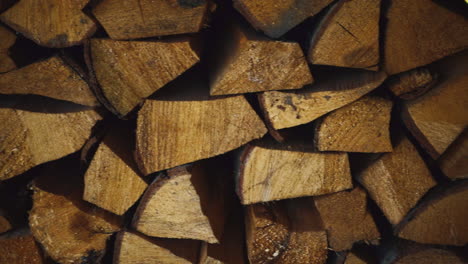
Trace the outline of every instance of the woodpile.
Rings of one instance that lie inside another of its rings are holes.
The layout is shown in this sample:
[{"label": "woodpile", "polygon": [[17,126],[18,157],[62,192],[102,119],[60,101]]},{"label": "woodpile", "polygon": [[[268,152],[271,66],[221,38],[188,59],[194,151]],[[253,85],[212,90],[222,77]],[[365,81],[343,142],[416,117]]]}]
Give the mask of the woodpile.
[{"label": "woodpile", "polygon": [[8,0],[0,1],[0,264],[173,264],[184,263],[207,264],[381,264],[468,263],[468,5],[463,1],[413,0]]}]

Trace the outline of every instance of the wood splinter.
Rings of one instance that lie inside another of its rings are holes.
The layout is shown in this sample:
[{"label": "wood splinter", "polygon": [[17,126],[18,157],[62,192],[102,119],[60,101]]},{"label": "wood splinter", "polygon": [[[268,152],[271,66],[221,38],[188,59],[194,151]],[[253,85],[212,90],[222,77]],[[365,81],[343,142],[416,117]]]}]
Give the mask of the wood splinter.
[{"label": "wood splinter", "polygon": [[16,40],[16,35],[8,29],[5,27],[0,25],[0,73],[7,72],[16,68],[16,65],[9,55],[9,48],[14,45],[14,44]]},{"label": "wood splinter", "polygon": [[259,96],[259,100],[267,119],[272,125],[274,129],[279,129],[292,127],[308,123],[327,113],[344,106],[358,99],[376,88],[385,80],[386,76],[384,72],[353,72],[338,76],[334,75],[333,78],[316,83],[295,93],[273,91],[265,92]]},{"label": "wood splinter", "polygon": [[90,0],[21,0],[12,7],[0,15],[0,20],[25,36],[40,45],[53,48],[63,48],[73,46],[82,43],[84,39],[92,35],[96,31],[96,26],[92,19],[83,13],[82,10]]},{"label": "wood splinter", "polygon": [[228,35],[221,38],[226,40],[219,44],[218,60],[217,65],[211,75],[211,85],[210,95],[236,94],[274,90],[286,90],[302,88],[304,85],[312,83],[313,79],[301,48],[299,44],[295,42],[273,41],[237,23],[231,25],[226,31]]},{"label": "wood splinter", "polygon": [[327,231],[327,235],[330,247],[335,251],[342,251],[351,249],[354,243],[360,241],[364,241],[376,244],[381,236],[374,221],[367,207],[367,196],[365,191],[358,187],[350,191],[344,191],[317,197],[314,197],[315,204]]},{"label": "wood splinter", "polygon": [[60,100],[63,100],[87,106],[97,106],[99,103],[85,80],[70,66],[59,56],[54,56],[43,61],[36,62],[16,70],[11,71],[6,73],[0,74],[0,94],[31,94],[44,96]]},{"label": "wood splinter", "polygon": [[239,198],[243,204],[248,204],[300,197],[318,195],[340,191],[345,189],[352,188],[352,184],[347,153],[317,153],[305,151],[257,146],[248,146],[244,151],[241,158],[241,166],[237,183],[237,190]]},{"label": "wood splinter", "polygon": [[204,168],[199,163],[191,166],[183,166],[172,169],[167,172],[167,177],[163,175],[158,176],[145,193],[137,209],[132,225],[138,231],[149,236],[165,238],[193,239],[206,241],[210,243],[219,243],[224,226],[224,214],[223,209],[225,200],[224,195],[224,179],[226,175],[216,175],[213,173],[208,174],[208,170]]},{"label": "wood splinter", "polygon": [[436,184],[429,170],[412,143],[405,137],[395,147],[393,152],[384,154],[384,155],[368,167],[358,176],[358,180],[365,188],[368,192],[370,196],[377,204],[390,222],[394,225],[398,224],[415,205],[426,192]]},{"label": "wood splinter", "polygon": [[360,68],[372,70],[378,70],[379,58],[379,38],[380,0],[342,0],[334,5],[323,18],[312,37],[308,55],[309,61],[313,64],[327,65],[354,68]]},{"label": "wood splinter", "polygon": [[390,138],[390,122],[392,105],[392,101],[373,96],[366,96],[348,105],[336,110],[323,118],[316,127],[315,134],[315,142],[319,151],[365,152],[369,153],[388,152],[392,152],[392,146]]},{"label": "wood splinter", "polygon": [[125,116],[146,98],[161,88],[198,62],[199,58],[192,48],[189,39],[184,38],[176,41],[116,41],[108,39],[92,39],[90,42],[90,53],[88,59],[89,67],[93,76],[95,76],[99,84],[99,88],[95,87],[101,100],[109,110],[121,117]]}]

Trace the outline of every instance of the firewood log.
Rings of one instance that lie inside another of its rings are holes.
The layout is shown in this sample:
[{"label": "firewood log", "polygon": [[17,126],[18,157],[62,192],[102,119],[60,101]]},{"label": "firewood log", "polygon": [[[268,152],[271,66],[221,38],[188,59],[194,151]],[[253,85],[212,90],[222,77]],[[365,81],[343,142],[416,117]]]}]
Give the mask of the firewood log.
[{"label": "firewood log", "polygon": [[414,99],[420,96],[429,90],[437,81],[438,75],[427,68],[418,68],[389,77],[388,81],[385,83],[388,89],[396,96],[400,98],[405,100],[409,100]]},{"label": "firewood log", "polygon": [[97,19],[112,39],[130,39],[169,35],[197,32],[202,28],[207,11],[208,5],[208,0],[180,0],[176,1],[146,0],[105,0],[100,2],[97,6],[93,8],[93,13]]},{"label": "firewood log", "polygon": [[19,230],[15,230],[13,233],[0,236],[0,263],[11,264],[46,264],[43,254],[39,246],[34,239],[34,238],[27,229],[23,229]]},{"label": "firewood log", "polygon": [[121,215],[138,200],[143,193],[147,186],[146,182],[139,175],[136,163],[131,155],[133,146],[128,139],[132,134],[125,128],[120,126],[111,128],[108,134],[104,137],[103,141],[99,146],[84,177],[85,188],[84,189],[83,199],[100,207],[116,214]]},{"label": "firewood log", "polygon": [[379,58],[379,38],[380,0],[344,0],[335,3],[333,7],[329,9],[327,13],[320,23],[313,35],[311,41],[308,56],[309,61],[314,64],[326,65],[374,70],[378,70]]},{"label": "firewood log", "polygon": [[463,133],[453,142],[440,158],[439,157],[438,163],[441,169],[446,176],[454,180],[455,179],[468,178],[468,167],[466,163],[468,159],[468,129],[465,129]]},{"label": "firewood log", "polygon": [[431,0],[392,0],[388,11],[386,15],[388,21],[385,33],[385,69],[388,74],[391,75],[429,64],[444,57],[466,49],[468,46],[468,20],[461,15],[450,11]]},{"label": "firewood log", "polygon": [[446,189],[437,195],[428,198],[408,216],[409,220],[402,223],[395,231],[399,237],[420,243],[429,244],[435,244],[461,246],[468,244],[468,226],[465,224],[468,217],[468,185],[465,181],[448,189]]},{"label": "firewood log", "polygon": [[140,232],[149,236],[165,238],[177,238],[194,239],[206,241],[210,243],[219,243],[224,226],[225,213],[223,209],[225,201],[225,191],[224,193],[226,175],[219,175],[208,168],[205,168],[201,162],[193,165],[183,166],[172,169],[167,172],[167,176],[162,175],[158,176],[145,193],[138,207],[133,220],[133,227]]},{"label": "firewood log", "polygon": [[253,145],[246,147],[242,155],[239,175],[237,181],[237,190],[239,198],[243,204],[250,204],[260,202],[264,202],[297,197],[319,195],[344,190],[352,187],[351,177],[348,158],[346,153],[320,153],[294,149]]},{"label": "firewood log", "polygon": [[90,43],[90,61],[92,65],[89,66],[92,73],[96,78],[99,84],[98,93],[103,104],[111,111],[121,117],[125,116],[146,98],[191,67],[199,61],[199,57],[192,49],[188,38],[184,38],[176,41],[116,41],[108,39],[92,39]]},{"label": "firewood log", "polygon": [[436,185],[435,181],[432,177],[431,173],[413,145],[407,138],[403,138],[395,147],[393,152],[384,154],[384,155],[368,167],[358,176],[358,180],[367,190],[370,196],[377,204],[390,222],[395,225],[399,223],[429,189]]},{"label": "firewood log", "polygon": [[1,137],[0,146],[0,180],[6,180],[24,172],[37,165],[60,158],[77,151],[82,147],[91,134],[91,130],[94,125],[101,117],[98,113],[93,110],[84,110],[73,112],[35,112],[17,109],[7,108],[0,108]]},{"label": "firewood log", "polygon": [[270,37],[277,38],[281,36],[304,20],[319,13],[322,9],[332,2],[332,0],[323,0],[313,1],[303,0],[295,1],[289,0],[280,2],[272,0],[234,0],[234,6],[252,25],[255,28],[262,31]]},{"label": "firewood log", "polygon": [[96,31],[96,26],[92,19],[90,18],[81,11],[90,0],[20,0],[18,3],[0,15],[0,20],[40,45],[55,48],[61,48],[81,44],[84,39],[92,35]]},{"label": "firewood log", "polygon": [[145,175],[191,162],[225,153],[264,135],[267,131],[263,123],[242,95],[233,97],[215,98],[202,100],[178,101],[147,100],[138,114],[137,129],[136,159],[141,170]]},{"label": "firewood log", "polygon": [[72,102],[83,105],[92,106],[97,106],[99,103],[85,80],[69,65],[59,56],[54,56],[49,58],[6,73],[0,74],[0,94],[30,94],[39,95]]},{"label": "firewood log", "polygon": [[16,35],[8,29],[5,27],[0,25],[0,73],[7,72],[16,68],[16,65],[14,61],[10,58],[9,53],[9,48],[14,45],[14,44],[16,40]]},{"label": "firewood log", "polygon": [[322,227],[320,219],[311,199],[307,198],[300,198],[300,199],[280,201],[280,202],[265,204],[255,204],[246,206],[246,233],[248,256],[250,263],[254,264],[259,263],[294,263],[301,264],[318,263],[325,263],[327,258],[327,241],[326,234]]},{"label": "firewood log", "polygon": [[262,107],[268,120],[272,125],[274,129],[279,129],[297,126],[311,122],[321,116],[356,100],[378,87],[386,79],[386,74],[382,72],[375,73],[371,72],[362,72],[358,73],[354,72],[335,76],[325,81],[317,83],[296,93],[272,91],[263,93],[259,98]]},{"label": "firewood log", "polygon": [[113,263],[118,264],[147,264],[151,263],[168,264],[184,264],[197,263],[200,250],[201,241],[192,240],[172,239],[150,238],[136,232],[130,231],[122,231],[117,236],[115,244],[115,249]]},{"label": "firewood log", "polygon": [[373,96],[366,96],[348,105],[334,111],[323,118],[316,127],[315,134],[315,142],[318,150],[323,151],[372,152],[370,153],[387,152],[392,152],[392,147],[390,137],[390,120],[392,105],[392,101]]},{"label": "firewood log", "polygon": [[381,236],[372,217],[367,207],[367,196],[364,190],[358,187],[350,191],[344,191],[317,197],[314,197],[315,204],[319,212],[327,233],[329,246],[336,251],[342,251],[351,249],[354,242],[363,241],[376,243]]},{"label": "firewood log", "polygon": [[121,219],[82,200],[82,189],[81,176],[77,167],[69,160],[61,161],[45,169],[35,181],[33,187],[33,205],[29,215],[29,223],[32,234],[52,259],[60,263],[99,262],[106,250],[106,242],[113,232],[120,230]]},{"label": "firewood log", "polygon": [[234,21],[225,27],[226,34],[222,35],[222,40],[218,45],[217,60],[210,77],[211,81],[211,95],[235,94],[274,90],[286,90],[302,88],[304,85],[312,83],[313,79],[301,48],[299,44],[295,42],[273,41]]},{"label": "firewood log", "polygon": [[448,263],[455,264],[461,264],[466,263],[459,257],[452,252],[441,249],[426,249],[415,253],[406,255],[394,263],[397,264],[424,264],[428,263],[435,264],[444,264]]}]

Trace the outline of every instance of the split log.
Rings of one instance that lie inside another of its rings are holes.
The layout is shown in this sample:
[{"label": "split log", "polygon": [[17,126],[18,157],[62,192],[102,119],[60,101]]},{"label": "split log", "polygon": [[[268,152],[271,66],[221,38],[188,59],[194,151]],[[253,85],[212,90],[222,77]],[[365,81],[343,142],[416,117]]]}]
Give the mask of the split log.
[{"label": "split log", "polygon": [[92,35],[96,31],[96,26],[92,19],[90,18],[81,11],[90,0],[20,0],[18,3],[0,15],[0,19],[9,26],[40,45],[53,48],[62,48],[80,44],[86,38]]},{"label": "split log", "polygon": [[52,259],[60,263],[91,263],[98,262],[105,253],[106,242],[113,232],[117,232],[120,228],[120,218],[89,204],[82,200],[82,187],[78,168],[63,161],[47,168],[34,182],[33,206],[29,214],[29,223],[32,234]]},{"label": "split log", "polygon": [[219,243],[224,227],[224,219],[225,217],[223,209],[225,202],[225,191],[224,193],[226,175],[218,175],[215,173],[209,172],[210,168],[205,168],[199,163],[194,165],[183,166],[172,169],[167,172],[167,177],[161,175],[149,186],[142,199],[138,207],[133,220],[133,227],[140,232],[150,236],[166,238],[176,238],[195,239],[209,242],[210,243]]},{"label": "split log", "polygon": [[385,154],[380,158],[368,167],[358,176],[358,180],[367,190],[370,196],[377,204],[390,222],[394,225],[398,224],[428,190],[437,184],[436,183],[426,165],[413,145],[407,138],[403,138],[395,147],[392,153]]},{"label": "split log", "polygon": [[247,264],[245,257],[246,256],[245,247],[244,248],[245,243],[243,217],[241,209],[240,207],[239,210],[233,210],[227,219],[224,229],[223,235],[219,244],[212,244],[204,243],[201,255],[200,264]]},{"label": "split log", "polygon": [[390,136],[390,122],[392,105],[392,101],[373,96],[366,96],[346,106],[336,110],[323,118],[319,123],[315,131],[315,143],[319,151],[368,152],[372,153],[385,152],[392,152],[392,146]]},{"label": "split log", "polygon": [[468,116],[465,111],[468,100],[468,68],[466,64],[468,60],[468,53],[464,53],[440,62],[438,66],[444,80],[422,96],[414,100],[406,102],[403,106],[402,117],[405,124],[425,150],[430,154],[433,159],[437,159],[447,148],[463,131],[468,125]]},{"label": "split log", "polygon": [[348,157],[346,153],[316,153],[308,151],[292,150],[284,148],[275,148],[263,146],[248,146],[244,151],[241,158],[241,164],[239,174],[237,181],[237,192],[242,204],[249,204],[297,197],[318,195],[330,193],[352,188],[352,183],[349,165]]},{"label": "split log", "polygon": [[97,106],[98,102],[85,80],[70,66],[59,56],[54,56],[43,61],[37,62],[16,70],[11,71],[6,73],[0,74],[0,94],[30,94],[39,95],[72,102],[83,105],[92,106]]},{"label": "split log", "polygon": [[1,129],[0,152],[0,180],[6,180],[24,172],[37,165],[60,158],[77,151],[83,146],[91,134],[91,130],[94,125],[101,117],[98,113],[93,110],[84,110],[76,112],[49,113],[43,112],[32,112],[23,110],[7,108],[0,108],[0,123],[3,124]]},{"label": "split log", "polygon": [[36,243],[33,236],[29,232],[28,230],[20,230],[15,232],[12,234],[7,234],[0,236],[0,263],[11,264],[45,264],[46,262],[44,258],[40,248]]},{"label": "split log", "polygon": [[397,75],[391,76],[386,83],[387,88],[396,96],[400,98],[405,100],[409,100],[414,99],[422,95],[426,92],[436,83],[438,76],[437,74],[432,72],[426,68],[419,68],[404,72]]},{"label": "split log", "polygon": [[248,256],[250,263],[254,264],[261,263],[294,263],[298,264],[321,263],[325,263],[327,258],[327,240],[325,231],[321,228],[321,221],[311,199],[300,199],[298,200],[289,200],[266,204],[254,204],[246,207],[246,233]]},{"label": "split log", "polygon": [[83,199],[100,207],[121,216],[140,198],[147,186],[146,182],[142,179],[138,173],[137,166],[131,154],[133,147],[129,138],[132,134],[120,126],[113,129],[104,137],[103,141],[99,146],[87,171],[84,178],[85,185]]},{"label": "split log", "polygon": [[408,221],[403,223],[395,230],[399,237],[420,243],[427,244],[437,244],[446,245],[463,246],[468,243],[468,225],[466,225],[466,219],[468,219],[468,185],[466,182],[450,188],[433,198],[425,201],[415,210],[408,217]]},{"label": "split log", "polygon": [[350,250],[355,242],[362,241],[376,243],[381,236],[372,217],[367,207],[367,196],[364,190],[358,187],[350,191],[344,191],[337,193],[316,197],[314,197],[315,204],[319,212],[324,225],[327,231],[328,243],[331,248],[336,251]]},{"label": "split log", "polygon": [[354,72],[338,76],[334,75],[333,77],[325,81],[317,83],[296,93],[280,92],[275,91],[265,92],[259,96],[259,100],[262,107],[268,120],[275,129],[279,129],[297,126],[311,122],[325,114],[350,103],[358,99],[379,86],[386,79],[386,74],[382,72],[375,73],[371,72],[362,72],[358,73]]},{"label": "split log", "polygon": [[245,27],[237,23],[226,27],[227,36],[223,36],[217,48],[218,52],[216,65],[210,77],[211,81],[211,95],[235,94],[274,90],[286,90],[302,88],[304,85],[312,83],[313,79],[302,50],[299,44],[295,42],[272,41]]},{"label": "split log", "polygon": [[16,68],[16,65],[14,61],[10,58],[9,53],[9,48],[14,45],[14,44],[16,40],[16,35],[8,29],[7,28],[0,25],[0,73],[7,72]]},{"label": "split log", "polygon": [[465,129],[463,133],[456,139],[438,160],[438,164],[445,175],[453,180],[454,179],[468,178],[468,168],[467,164],[468,156],[468,129]]},{"label": "split log", "polygon": [[308,57],[309,61],[314,64],[326,65],[374,70],[378,70],[379,58],[379,38],[380,0],[343,0],[333,5],[318,26],[312,37]]},{"label": "split log", "polygon": [[252,140],[262,137],[267,131],[263,123],[243,96],[220,98],[196,101],[171,101],[147,100],[138,115],[137,130],[136,159],[141,170],[145,175],[198,160],[204,159],[225,153],[241,146]]},{"label": "split log", "polygon": [[100,86],[97,93],[101,96],[101,100],[108,109],[119,116],[124,116],[132,110],[146,98],[191,67],[200,60],[198,55],[192,50],[189,39],[184,38],[177,41],[117,41],[106,39],[92,39],[90,45],[92,65],[89,64],[92,74],[94,74]]},{"label": "split log", "polygon": [[369,263],[359,257],[355,254],[351,252],[347,254],[344,264],[367,264]]},{"label": "split log", "polygon": [[179,263],[184,264],[197,263],[201,242],[194,240],[168,239],[154,238],[150,238],[136,232],[122,231],[117,236],[115,244],[114,258],[113,261],[116,264],[139,264],[148,263],[171,264]]},{"label": "split log", "polygon": [[269,0],[270,1],[260,0],[234,0],[234,7],[251,23],[253,27],[264,32],[267,35],[273,38],[277,38],[281,36],[291,29],[299,24],[307,18],[315,15],[333,1],[331,0],[324,0],[312,1],[304,0],[294,1],[290,0],[281,2]]},{"label": "split log", "polygon": [[448,10],[431,0],[392,0],[387,15],[388,19],[385,38],[385,68],[387,73],[391,75],[429,64],[444,57],[466,49],[468,46],[468,21],[463,16]]},{"label": "split log", "polygon": [[180,0],[176,1],[132,0],[103,0],[91,11],[112,39],[131,39],[198,32],[202,28],[208,5],[207,0]]},{"label": "split log", "polygon": [[397,260],[394,264],[425,264],[429,263],[434,264],[448,264],[446,263],[455,264],[461,264],[466,263],[459,257],[454,253],[447,250],[433,248],[431,249],[426,249],[411,253],[404,256]]}]

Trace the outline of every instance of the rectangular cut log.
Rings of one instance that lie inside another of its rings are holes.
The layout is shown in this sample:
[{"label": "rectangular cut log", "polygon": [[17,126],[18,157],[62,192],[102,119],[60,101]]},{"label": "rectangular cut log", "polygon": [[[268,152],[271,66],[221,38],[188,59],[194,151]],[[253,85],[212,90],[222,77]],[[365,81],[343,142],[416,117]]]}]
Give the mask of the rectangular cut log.
[{"label": "rectangular cut log", "polygon": [[243,204],[249,204],[297,197],[318,195],[340,191],[345,189],[352,188],[352,183],[349,165],[348,157],[346,153],[316,153],[307,151],[293,150],[289,150],[285,148],[277,148],[253,145],[246,147],[241,158],[241,164],[239,174],[237,181],[237,192],[240,199]]},{"label": "rectangular cut log", "polygon": [[198,32],[202,28],[205,16],[207,12],[208,4],[206,0],[180,0],[176,1],[158,0],[105,0],[100,2],[97,6],[93,8],[92,12],[112,39],[131,39]]},{"label": "rectangular cut log", "polygon": [[358,99],[379,86],[386,79],[386,74],[382,72],[375,73],[373,72],[362,72],[358,73],[354,72],[333,77],[325,81],[319,82],[301,90],[296,93],[271,91],[272,92],[265,92],[259,96],[259,100],[267,119],[272,125],[274,129],[279,129],[292,127],[308,123],[327,113],[350,103]]},{"label": "rectangular cut log", "polygon": [[148,263],[171,264],[184,264],[197,263],[200,250],[201,242],[194,240],[168,239],[154,238],[150,238],[136,232],[130,231],[123,231],[117,234],[115,245],[115,249],[113,263],[118,264],[141,264]]},{"label": "rectangular cut log", "polygon": [[295,42],[275,41],[268,39],[239,23],[233,22],[224,28],[225,34],[220,35],[220,41],[216,48],[218,51],[215,55],[217,60],[210,76],[211,82],[211,95],[235,94],[275,90],[286,90],[302,88],[304,85],[312,83],[313,79],[301,48],[299,44]]},{"label": "rectangular cut log", "polygon": [[148,174],[191,162],[219,155],[239,147],[255,139],[262,137],[267,131],[263,123],[243,96],[216,98],[207,100],[191,101],[172,101],[148,100],[139,112],[137,123],[137,136],[136,155],[140,168],[144,174]]},{"label": "rectangular cut log", "polygon": [[377,242],[380,237],[380,234],[372,216],[367,207],[367,196],[365,191],[358,187],[350,191],[344,191],[317,197],[314,197],[315,204],[327,231],[327,235],[330,247],[336,251],[342,251],[351,249],[354,243],[360,241],[365,241],[369,243]]},{"label": "rectangular cut log", "polygon": [[403,138],[395,147],[393,152],[385,154],[369,166],[358,176],[358,180],[367,190],[370,196],[377,204],[390,222],[394,225],[399,223],[429,189],[436,185],[435,181],[432,177],[431,173],[413,145],[407,138]]},{"label": "rectangular cut log", "polygon": [[321,221],[311,199],[301,198],[302,199],[288,200],[266,204],[257,204],[249,205],[245,208],[247,249],[249,261],[253,264],[262,263],[295,263],[300,264],[319,263],[325,263],[327,258],[327,240],[325,231],[323,230]]}]

